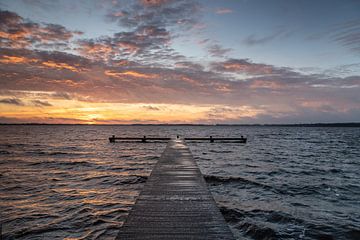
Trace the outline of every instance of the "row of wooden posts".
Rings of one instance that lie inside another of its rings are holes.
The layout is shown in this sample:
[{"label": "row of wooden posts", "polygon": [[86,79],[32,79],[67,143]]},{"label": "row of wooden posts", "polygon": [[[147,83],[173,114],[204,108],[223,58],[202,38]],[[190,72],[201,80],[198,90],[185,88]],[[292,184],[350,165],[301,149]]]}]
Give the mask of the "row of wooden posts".
[{"label": "row of wooden posts", "polygon": [[[165,137],[145,137],[147,136],[139,137],[115,137],[115,135],[112,135],[108,140],[112,143],[116,142],[116,140],[123,141],[138,141],[145,142],[153,140],[154,141],[167,141],[171,140],[171,138]],[[208,141],[212,143],[215,141],[233,141],[241,143],[245,143],[247,142],[247,138],[243,137],[243,136],[235,138],[216,138],[212,136],[208,137],[188,137],[182,138],[186,141]],[[179,134],[176,138],[180,138]]]}]

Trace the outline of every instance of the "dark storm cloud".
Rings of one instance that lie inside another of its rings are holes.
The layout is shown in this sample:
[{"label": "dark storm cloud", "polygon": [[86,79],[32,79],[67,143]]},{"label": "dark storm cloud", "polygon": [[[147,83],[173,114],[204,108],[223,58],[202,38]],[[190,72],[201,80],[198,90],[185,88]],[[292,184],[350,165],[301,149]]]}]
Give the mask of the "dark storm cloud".
[{"label": "dark storm cloud", "polygon": [[60,44],[67,43],[73,36],[83,34],[78,31],[71,31],[60,25],[54,24],[41,24],[32,22],[25,19],[13,12],[7,11],[2,11],[0,8],[0,47],[21,48],[29,47],[37,44],[44,47],[48,46],[55,46],[55,44],[59,48]]}]

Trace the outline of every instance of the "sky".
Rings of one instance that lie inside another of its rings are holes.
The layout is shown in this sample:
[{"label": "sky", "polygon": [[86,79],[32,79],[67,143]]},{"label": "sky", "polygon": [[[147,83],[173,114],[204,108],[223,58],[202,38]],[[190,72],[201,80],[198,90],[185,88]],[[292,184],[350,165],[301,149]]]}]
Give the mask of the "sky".
[{"label": "sky", "polygon": [[22,123],[145,124],[180,123],[207,124],[265,124],[353,122],[360,122],[360,0],[209,0],[205,1],[175,0],[0,0],[0,123]]}]

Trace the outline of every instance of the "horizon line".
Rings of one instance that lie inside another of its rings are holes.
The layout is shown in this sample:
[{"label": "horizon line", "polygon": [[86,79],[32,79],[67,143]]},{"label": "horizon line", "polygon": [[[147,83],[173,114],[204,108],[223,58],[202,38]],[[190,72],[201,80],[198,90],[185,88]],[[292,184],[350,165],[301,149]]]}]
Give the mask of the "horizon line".
[{"label": "horizon line", "polygon": [[73,125],[96,126],[341,126],[356,127],[360,127],[360,122],[336,122],[326,123],[322,122],[312,123],[257,123],[251,124],[229,123],[230,124],[224,123],[205,124],[199,123],[127,123],[105,124],[101,124],[93,123],[95,124],[79,123],[34,123],[28,122],[30,123],[0,123],[0,125]]}]

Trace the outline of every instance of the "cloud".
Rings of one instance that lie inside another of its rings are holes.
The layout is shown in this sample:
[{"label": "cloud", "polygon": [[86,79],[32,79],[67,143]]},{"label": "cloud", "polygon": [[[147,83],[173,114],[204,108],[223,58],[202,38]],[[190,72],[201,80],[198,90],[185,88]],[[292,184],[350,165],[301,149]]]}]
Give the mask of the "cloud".
[{"label": "cloud", "polygon": [[221,45],[217,44],[213,44],[208,47],[208,51],[210,54],[211,55],[217,57],[224,57],[231,51],[233,50],[229,48],[223,48]]},{"label": "cloud", "polygon": [[254,63],[253,63],[248,59],[228,59],[228,60],[221,62],[215,62],[211,64],[212,69],[215,71],[222,72],[226,72],[241,73],[249,75],[265,75],[274,73],[279,71],[273,66],[264,64]]},{"label": "cloud", "polygon": [[70,100],[74,98],[68,93],[64,92],[54,92],[56,93],[52,93],[51,96],[53,98],[57,99],[61,99]]},{"label": "cloud", "polygon": [[287,37],[291,35],[291,32],[288,31],[284,29],[281,29],[269,35],[261,36],[257,36],[256,34],[252,34],[246,37],[242,42],[248,46],[250,46],[261,45],[266,44],[276,39],[281,38]]},{"label": "cloud", "polygon": [[146,106],[143,106],[144,109],[154,111],[158,111],[162,110],[158,107],[150,105]]},{"label": "cloud", "polygon": [[34,106],[41,107],[53,106],[52,104],[46,101],[38,100],[33,100],[32,103]]},{"label": "cloud", "polygon": [[170,34],[165,29],[152,26],[141,26],[132,31],[115,33],[112,37],[104,37],[97,39],[81,40],[78,42],[79,46],[78,51],[85,56],[92,59],[105,61],[109,62],[121,58],[127,57],[129,58],[139,56],[143,56],[152,52],[158,52],[168,47],[170,40]]},{"label": "cloud", "polygon": [[170,2],[174,0],[141,0],[141,4],[142,4],[147,7],[158,7],[162,5],[168,4]]},{"label": "cloud", "polygon": [[0,104],[7,104],[19,106],[24,106],[24,104],[20,99],[14,98],[6,98],[4,99],[0,99]]},{"label": "cloud", "polygon": [[71,31],[60,25],[54,24],[45,24],[47,23],[40,24],[29,21],[24,19],[16,13],[8,11],[4,11],[0,9],[0,47],[22,48],[34,46],[51,47],[55,46],[59,47],[68,42],[72,38],[77,35],[81,35],[83,33],[79,31]]},{"label": "cloud", "polygon": [[360,54],[360,19],[356,19],[354,20],[348,21],[337,25],[334,28],[331,32],[330,35],[333,40],[338,43],[352,51],[358,53],[356,54]]},{"label": "cloud", "polygon": [[220,8],[216,9],[215,13],[221,15],[226,14],[233,13],[233,10],[228,8]]},{"label": "cloud", "polygon": [[188,61],[180,61],[182,62],[177,62],[174,64],[176,68],[180,68],[185,70],[184,71],[190,70],[197,71],[202,70],[205,68],[200,64]]},{"label": "cloud", "polygon": [[352,52],[356,54],[360,54],[360,19],[353,19],[348,21],[339,23],[329,27],[329,28],[321,32],[318,32],[308,36],[307,39],[310,40],[317,40],[323,38],[330,39],[330,40],[339,44],[348,49]]},{"label": "cloud", "polygon": [[152,0],[146,1],[140,1],[140,3],[133,1],[126,5],[122,5],[117,8],[112,7],[107,16],[109,20],[117,22],[122,26],[130,28],[135,28],[147,26],[152,26],[160,28],[174,27],[189,28],[193,26],[197,21],[197,14],[199,11],[199,4],[193,1],[185,0],[174,1],[170,0]]}]

